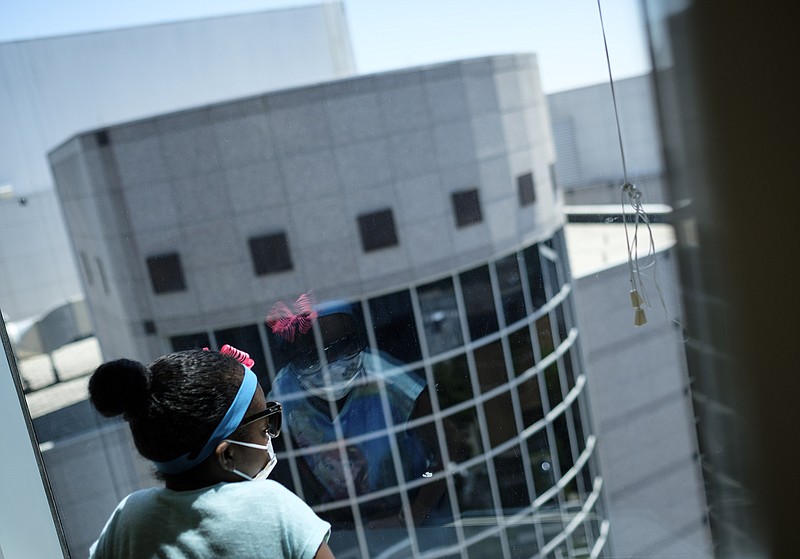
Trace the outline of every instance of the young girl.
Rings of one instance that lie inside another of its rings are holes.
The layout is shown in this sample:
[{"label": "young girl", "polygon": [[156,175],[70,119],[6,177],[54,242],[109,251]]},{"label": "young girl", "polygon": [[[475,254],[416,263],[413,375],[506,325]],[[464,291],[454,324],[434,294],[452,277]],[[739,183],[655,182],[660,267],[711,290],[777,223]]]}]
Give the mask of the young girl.
[{"label": "young girl", "polygon": [[154,463],[166,487],[140,490],[126,497],[117,507],[90,551],[90,559],[211,558],[274,558],[333,559],[327,543],[331,526],[319,518],[301,499],[275,481],[266,479],[276,462],[271,440],[279,434],[281,422],[281,404],[267,401],[254,373],[234,358],[214,351],[193,350],[174,353],[160,358],[147,367],[138,362],[124,359],[104,363],[96,370],[88,383],[91,402],[103,416],[121,416],[128,421],[138,453]]}]

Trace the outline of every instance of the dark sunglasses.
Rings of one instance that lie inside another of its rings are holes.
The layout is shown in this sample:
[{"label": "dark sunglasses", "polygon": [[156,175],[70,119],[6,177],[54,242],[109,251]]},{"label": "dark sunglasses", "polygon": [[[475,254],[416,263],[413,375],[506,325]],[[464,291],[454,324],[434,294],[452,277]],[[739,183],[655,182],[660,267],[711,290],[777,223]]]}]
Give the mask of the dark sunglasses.
[{"label": "dark sunglasses", "polygon": [[282,405],[278,402],[266,402],[266,409],[246,417],[244,417],[237,430],[263,418],[268,418],[267,432],[271,438],[276,438],[280,433],[282,422]]},{"label": "dark sunglasses", "polygon": [[[333,342],[324,348],[325,356],[328,363],[331,363],[341,359],[345,359],[353,357],[365,348],[358,336],[349,335]],[[297,371],[301,374],[308,372],[313,372],[320,367],[319,357],[315,346],[299,353],[292,358],[292,363]]]}]

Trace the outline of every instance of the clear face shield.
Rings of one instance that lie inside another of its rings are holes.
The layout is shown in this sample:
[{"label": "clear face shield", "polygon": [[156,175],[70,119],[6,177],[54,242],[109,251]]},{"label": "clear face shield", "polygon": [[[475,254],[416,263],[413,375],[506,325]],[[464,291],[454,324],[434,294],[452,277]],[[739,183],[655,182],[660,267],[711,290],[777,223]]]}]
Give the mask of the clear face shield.
[{"label": "clear face shield", "polygon": [[363,344],[356,335],[346,334],[345,336],[332,342],[324,348],[326,364],[321,363],[315,346],[298,353],[290,364],[291,370],[305,390],[317,397],[330,401],[338,401],[345,397],[353,387],[363,369]]}]

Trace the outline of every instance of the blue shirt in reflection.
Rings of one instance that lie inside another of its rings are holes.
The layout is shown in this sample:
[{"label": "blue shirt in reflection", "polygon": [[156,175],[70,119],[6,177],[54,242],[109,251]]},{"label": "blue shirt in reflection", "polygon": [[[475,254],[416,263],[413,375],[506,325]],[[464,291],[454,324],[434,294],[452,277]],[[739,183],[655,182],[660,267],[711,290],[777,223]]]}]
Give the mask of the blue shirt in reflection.
[{"label": "blue shirt in reflection", "polygon": [[[340,425],[345,440],[380,431],[388,427],[380,392],[381,386],[385,386],[387,402],[392,425],[403,426],[411,416],[417,399],[425,387],[425,382],[416,374],[378,355],[365,351],[363,355],[363,372],[348,395],[337,416],[332,419],[312,403],[288,365],[280,371],[267,398],[283,404],[284,428],[299,448],[306,449],[336,441],[336,422]],[[352,441],[347,446],[348,459],[357,494],[361,495],[397,485],[389,438],[385,433],[365,440]],[[339,448],[329,448],[304,455],[308,468],[324,490],[324,495],[309,499],[314,504],[336,501],[349,498]],[[423,442],[407,429],[397,432],[397,443],[405,478],[409,481],[421,477],[428,467],[428,461]],[[380,507],[391,504],[382,498]],[[387,500],[399,503],[397,495]],[[325,410],[329,403],[323,400],[322,406]]]}]

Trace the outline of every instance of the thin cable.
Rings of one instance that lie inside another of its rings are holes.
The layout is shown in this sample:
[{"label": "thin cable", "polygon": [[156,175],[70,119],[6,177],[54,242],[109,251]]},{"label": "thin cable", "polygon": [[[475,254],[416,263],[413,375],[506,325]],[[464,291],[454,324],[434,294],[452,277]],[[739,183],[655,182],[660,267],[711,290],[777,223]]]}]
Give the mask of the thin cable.
[{"label": "thin cable", "polygon": [[628,179],[627,168],[624,150],[617,104],[615,88],[612,72],[606,35],[600,0],[597,0],[598,9],[600,20],[608,71],[610,87],[611,91],[617,129],[618,135],[618,139],[622,163],[624,183],[629,183]]}]

